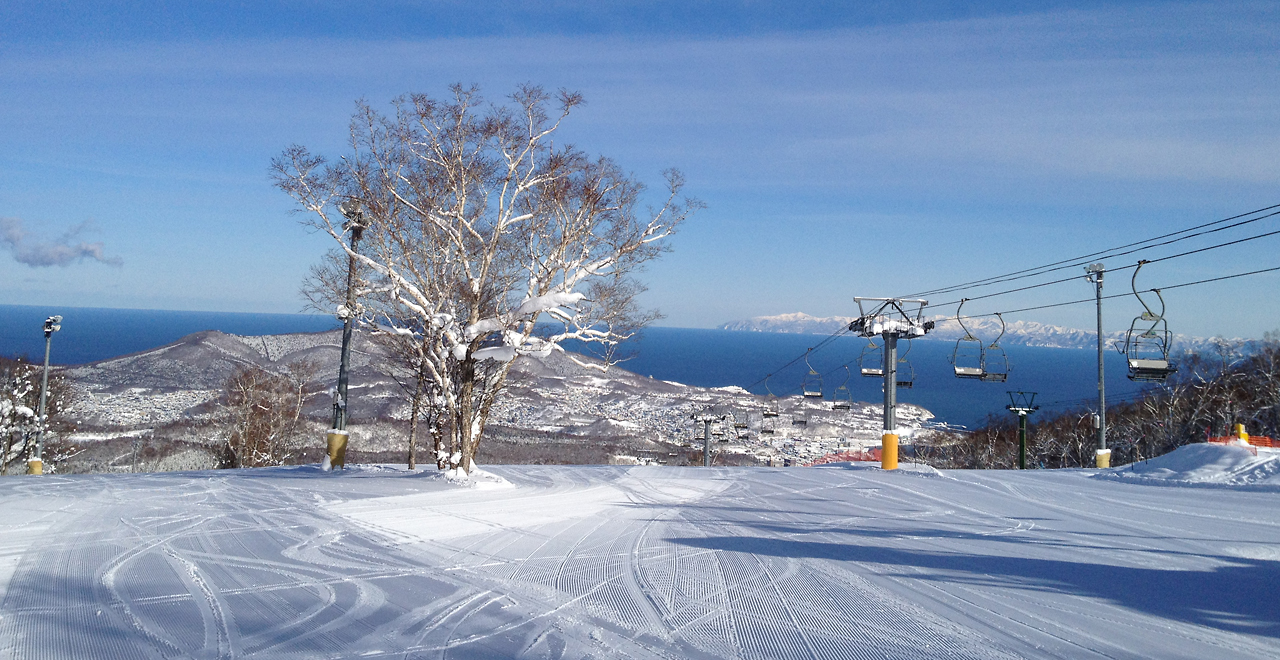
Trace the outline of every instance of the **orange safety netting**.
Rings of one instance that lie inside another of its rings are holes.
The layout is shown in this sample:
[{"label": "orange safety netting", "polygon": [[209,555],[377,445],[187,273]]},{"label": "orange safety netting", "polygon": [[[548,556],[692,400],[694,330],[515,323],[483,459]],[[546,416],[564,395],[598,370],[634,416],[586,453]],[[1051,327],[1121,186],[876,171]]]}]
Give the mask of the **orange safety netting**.
[{"label": "orange safety netting", "polygon": [[882,458],[881,448],[873,448],[869,450],[847,451],[828,454],[806,465],[813,466],[838,462],[861,461],[869,461],[880,462]]},{"label": "orange safety netting", "polygon": [[[1280,448],[1280,442],[1269,437],[1263,436],[1249,435],[1246,441],[1249,445],[1256,447]],[[1233,435],[1231,436],[1209,437],[1206,441],[1210,443],[1221,444],[1232,444],[1237,443],[1240,438]]]}]

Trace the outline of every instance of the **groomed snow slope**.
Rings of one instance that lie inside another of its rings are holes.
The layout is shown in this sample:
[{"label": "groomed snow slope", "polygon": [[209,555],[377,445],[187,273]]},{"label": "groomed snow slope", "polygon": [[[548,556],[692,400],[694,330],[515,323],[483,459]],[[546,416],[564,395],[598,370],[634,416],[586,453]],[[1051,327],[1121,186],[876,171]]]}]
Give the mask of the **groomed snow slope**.
[{"label": "groomed snow slope", "polygon": [[1093,477],[1086,471],[987,472],[883,471],[839,464],[811,469],[509,466],[490,470],[508,482],[488,481],[489,488],[462,488],[434,475],[367,467],[333,475],[302,468],[176,474],[0,478],[0,590],[0,658],[289,657],[505,658],[1280,658],[1280,508],[1275,493],[1254,490],[1166,488]]},{"label": "groomed snow slope", "polygon": [[1198,443],[1181,447],[1172,452],[1155,458],[1108,470],[1104,473],[1104,477],[1156,484],[1195,485],[1260,486],[1280,492],[1280,450],[1232,445]]}]

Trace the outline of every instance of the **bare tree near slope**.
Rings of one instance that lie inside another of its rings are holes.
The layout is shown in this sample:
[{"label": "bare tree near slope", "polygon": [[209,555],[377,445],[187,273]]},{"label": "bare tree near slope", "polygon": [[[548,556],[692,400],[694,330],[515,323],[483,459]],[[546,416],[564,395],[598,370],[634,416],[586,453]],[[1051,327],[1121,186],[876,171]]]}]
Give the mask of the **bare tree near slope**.
[{"label": "bare tree near slope", "polygon": [[356,259],[368,273],[358,292],[361,322],[376,333],[413,338],[421,348],[423,369],[439,393],[452,449],[447,465],[469,471],[496,393],[503,387],[512,359],[521,354],[547,355],[569,339],[595,346],[607,369],[617,345],[658,316],[639,309],[635,298],[645,289],[633,276],[666,249],[667,239],[700,203],[680,196],[684,178],[674,170],[666,172],[667,187],[661,207],[638,211],[644,187],[607,158],[592,158],[571,146],[555,146],[551,138],[582,98],[564,91],[554,96],[535,86],[520,87],[505,105],[486,105],[475,88],[453,87],[445,100],[415,94],[398,101],[390,118],[360,104],[351,124],[352,152],[333,165],[295,145],[272,162],[277,185],[297,201],[309,225],[329,234],[345,252],[349,250],[336,204],[354,198],[362,203],[368,224]]},{"label": "bare tree near slope", "polygon": [[254,365],[242,366],[228,379],[224,399],[221,406],[226,426],[226,447],[229,466],[237,468],[282,465],[297,451],[304,422],[302,413],[307,399],[315,391],[307,384],[313,380],[318,370],[317,365],[306,360],[287,364],[284,373],[273,373]]},{"label": "bare tree near slope", "polygon": [[[40,393],[40,367],[24,358],[0,357],[0,475],[7,474],[9,465],[16,461],[23,460],[32,449],[42,424],[36,415]],[[63,443],[66,434],[74,430],[74,425],[65,418],[64,412],[71,399],[71,383],[64,373],[54,372],[49,377],[49,395],[46,404],[47,424],[44,428],[46,448],[45,464],[50,471],[55,471],[58,464],[73,455],[75,449]]]}]

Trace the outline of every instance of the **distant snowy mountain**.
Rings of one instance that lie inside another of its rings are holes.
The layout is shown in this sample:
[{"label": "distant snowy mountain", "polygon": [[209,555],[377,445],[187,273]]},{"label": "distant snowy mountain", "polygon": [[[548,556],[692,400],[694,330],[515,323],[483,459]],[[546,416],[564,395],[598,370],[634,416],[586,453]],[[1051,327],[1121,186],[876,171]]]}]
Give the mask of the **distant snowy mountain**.
[{"label": "distant snowy mountain", "polygon": [[[1030,321],[1006,321],[1005,330],[999,341],[1002,346],[1021,346],[1063,348],[1096,348],[1096,332]],[[818,317],[799,312],[770,316],[763,316],[722,324],[719,330],[806,334],[831,334],[848,326],[855,318],[842,316]],[[925,317],[936,322],[937,326],[925,339],[955,341],[965,334],[955,318],[938,315]],[[993,317],[965,319],[965,325],[973,335],[987,343],[994,341],[1001,333],[1000,321]],[[1174,351],[1201,350],[1212,346],[1214,339],[1174,335]],[[1124,333],[1108,333],[1105,339],[1108,345],[1115,341],[1123,341]],[[1234,339],[1227,341],[1238,342],[1243,340]]]}]

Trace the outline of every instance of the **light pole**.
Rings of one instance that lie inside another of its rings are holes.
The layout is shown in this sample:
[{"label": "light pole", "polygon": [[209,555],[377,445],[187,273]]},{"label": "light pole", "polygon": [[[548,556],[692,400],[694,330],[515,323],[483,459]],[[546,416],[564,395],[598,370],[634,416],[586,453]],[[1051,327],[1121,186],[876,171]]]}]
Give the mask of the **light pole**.
[{"label": "light pole", "polygon": [[44,359],[41,391],[37,413],[37,433],[35,449],[28,461],[28,474],[39,475],[43,473],[42,453],[44,430],[47,425],[46,412],[50,359],[51,339],[52,334],[60,330],[62,319],[60,315],[47,317],[43,329],[46,345]]},{"label": "light pole", "polygon": [[1106,445],[1106,405],[1104,371],[1104,340],[1102,322],[1102,294],[1105,266],[1101,263],[1096,263],[1085,267],[1087,281],[1096,284],[1097,334],[1098,374],[1098,448],[1096,452],[1096,467],[1101,468],[1110,467],[1110,451]]},{"label": "light pole", "polygon": [[327,436],[328,451],[327,468],[338,466],[345,468],[345,456],[348,434],[346,430],[350,350],[356,306],[355,285],[358,245],[366,224],[366,217],[362,203],[355,199],[349,199],[339,204],[339,210],[347,220],[342,228],[351,232],[345,304],[342,309],[343,330],[339,374],[333,406],[332,427]]}]

